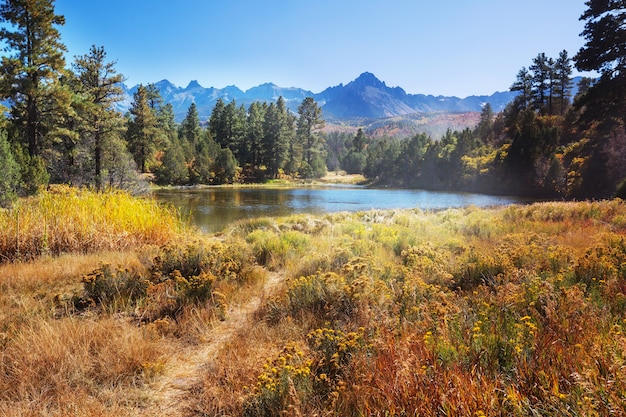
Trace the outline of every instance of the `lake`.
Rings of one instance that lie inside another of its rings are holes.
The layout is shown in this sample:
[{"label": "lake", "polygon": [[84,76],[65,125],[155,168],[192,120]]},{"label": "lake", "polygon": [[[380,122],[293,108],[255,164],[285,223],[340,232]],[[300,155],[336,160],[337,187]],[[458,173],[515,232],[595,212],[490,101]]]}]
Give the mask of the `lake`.
[{"label": "lake", "polygon": [[525,202],[523,198],[466,193],[438,192],[419,190],[393,189],[382,189],[354,186],[335,185],[333,186],[315,186],[299,188],[267,188],[263,187],[237,188],[223,187],[192,189],[170,189],[153,191],[153,195],[158,201],[170,204],[179,209],[184,216],[188,216],[191,222],[206,232],[219,232],[229,224],[238,220],[262,217],[272,217],[303,213],[316,214],[345,211],[364,211],[374,209],[395,209],[416,208],[427,210],[464,207],[472,205],[480,207],[494,206]]}]

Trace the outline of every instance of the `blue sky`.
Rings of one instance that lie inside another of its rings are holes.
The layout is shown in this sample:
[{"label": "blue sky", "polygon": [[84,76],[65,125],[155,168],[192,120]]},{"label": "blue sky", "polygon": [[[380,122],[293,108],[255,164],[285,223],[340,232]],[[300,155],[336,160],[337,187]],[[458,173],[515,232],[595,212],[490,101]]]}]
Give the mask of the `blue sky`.
[{"label": "blue sky", "polygon": [[372,72],[389,86],[400,86],[410,93],[465,96],[508,90],[520,68],[529,66],[539,51],[555,58],[565,48],[572,58],[585,41],[579,35],[585,24],[578,19],[586,8],[582,0],[265,0],[55,0],[55,10],[66,17],[66,24],[60,28],[62,40],[68,48],[68,59],[87,53],[91,45],[104,46],[108,59],[117,62],[116,69],[126,77],[128,85],[156,82],[166,78],[182,88],[194,79],[207,88],[236,85],[244,90],[265,82],[272,82],[282,87],[296,86],[318,93],[327,87],[349,82],[365,71]]}]

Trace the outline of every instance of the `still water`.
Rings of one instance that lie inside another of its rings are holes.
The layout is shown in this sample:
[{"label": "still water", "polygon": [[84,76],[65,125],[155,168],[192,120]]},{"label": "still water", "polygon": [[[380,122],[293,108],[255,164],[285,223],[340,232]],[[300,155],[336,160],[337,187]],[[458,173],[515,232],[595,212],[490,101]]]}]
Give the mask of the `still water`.
[{"label": "still water", "polygon": [[292,214],[306,213],[315,214],[344,211],[364,211],[374,209],[415,208],[426,210],[464,207],[472,205],[482,207],[524,202],[519,198],[466,193],[435,192],[420,190],[390,189],[379,189],[356,186],[326,186],[324,187],[287,188],[214,188],[171,190],[158,190],[153,193],[158,201],[170,204],[179,209],[184,216],[188,216],[192,222],[203,230],[211,233],[220,231],[229,224],[238,220],[262,217],[284,216]]}]

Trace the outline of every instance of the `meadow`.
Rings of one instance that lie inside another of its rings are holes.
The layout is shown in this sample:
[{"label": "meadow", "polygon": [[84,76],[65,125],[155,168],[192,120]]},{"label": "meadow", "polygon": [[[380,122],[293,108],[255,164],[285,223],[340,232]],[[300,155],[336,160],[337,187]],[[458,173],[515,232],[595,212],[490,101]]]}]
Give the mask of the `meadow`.
[{"label": "meadow", "polygon": [[431,212],[414,209],[254,219],[237,222],[220,235],[205,235],[189,227],[172,209],[122,193],[98,193],[61,187],[19,202],[10,210],[0,211],[0,416],[214,416],[589,416],[626,415],[626,204],[621,200],[594,202],[550,202],[485,209],[472,207]]}]

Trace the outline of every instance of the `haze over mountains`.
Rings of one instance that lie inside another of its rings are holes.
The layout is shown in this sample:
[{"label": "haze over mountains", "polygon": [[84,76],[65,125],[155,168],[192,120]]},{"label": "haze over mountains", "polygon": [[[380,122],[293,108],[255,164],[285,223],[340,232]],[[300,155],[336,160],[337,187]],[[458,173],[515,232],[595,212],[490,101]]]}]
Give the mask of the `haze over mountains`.
[{"label": "haze over mountains", "polygon": [[[350,121],[368,119],[378,119],[437,112],[447,113],[480,112],[484,103],[490,103],[495,112],[501,111],[516,95],[512,92],[496,92],[489,96],[470,96],[465,98],[416,94],[408,94],[400,87],[389,87],[372,73],[365,72],[353,81],[328,88],[318,94],[297,87],[284,88],[269,82],[243,91],[235,86],[229,86],[221,89],[212,87],[205,88],[196,81],[192,81],[184,88],[176,86],[167,80],[160,81],[155,84],[165,102],[173,105],[176,120],[180,121],[184,118],[191,103],[195,102],[201,120],[208,120],[217,100],[221,98],[226,102],[235,100],[238,105],[248,106],[255,101],[275,102],[282,95],[288,108],[295,112],[304,98],[308,96],[312,96],[322,109],[324,118],[330,122]],[[119,110],[126,111],[132,101],[132,96],[138,85],[126,91],[127,95]]]}]

